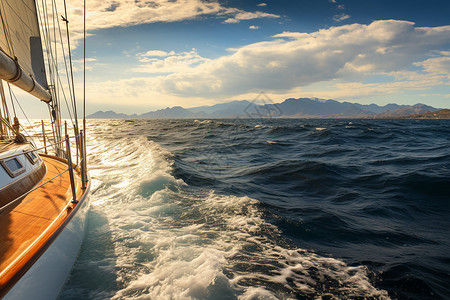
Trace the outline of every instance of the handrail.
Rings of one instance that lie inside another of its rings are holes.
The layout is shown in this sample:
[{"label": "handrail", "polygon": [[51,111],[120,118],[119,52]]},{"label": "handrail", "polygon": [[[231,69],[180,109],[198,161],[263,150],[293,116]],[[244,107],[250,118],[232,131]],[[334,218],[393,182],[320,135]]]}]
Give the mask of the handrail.
[{"label": "handrail", "polygon": [[16,142],[13,141],[9,143],[2,148],[1,147],[0,151],[4,149],[5,149]]},{"label": "handrail", "polygon": [[[43,134],[42,136],[44,140],[44,146],[40,148],[36,148],[31,150],[22,152],[17,154],[13,154],[5,157],[2,157],[1,160],[12,158],[20,155],[36,151],[39,151],[44,149],[45,153],[47,153],[47,148],[49,147],[53,147],[57,145],[62,144],[66,142],[66,139],[47,145],[46,144],[45,139],[47,135],[45,133],[45,128],[42,120],[42,124]],[[77,165],[78,163],[78,158],[82,159],[82,156],[78,142],[80,138],[80,133],[77,134],[77,131],[74,127],[75,133],[74,137],[69,135],[69,138],[75,138],[76,147],[76,151]],[[10,128],[8,129],[14,130],[6,121],[5,119],[0,116],[0,121]],[[40,135],[33,135],[33,137],[40,137]],[[67,130],[67,122],[66,124],[66,132]],[[86,153],[84,150],[84,155],[86,155]]]},{"label": "handrail", "polygon": [[4,157],[1,158],[1,160],[12,158],[16,156],[17,156],[28,153],[41,150],[46,148],[47,147],[53,146],[58,144],[62,144],[62,143],[66,142],[66,139],[59,141],[52,144],[43,147],[30,150],[18,153],[19,154],[14,154]]}]

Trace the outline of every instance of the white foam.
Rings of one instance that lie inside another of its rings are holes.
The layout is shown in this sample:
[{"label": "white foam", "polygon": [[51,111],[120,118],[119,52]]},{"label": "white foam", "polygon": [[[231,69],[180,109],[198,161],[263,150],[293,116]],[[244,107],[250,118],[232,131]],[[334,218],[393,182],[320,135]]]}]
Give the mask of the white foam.
[{"label": "white foam", "polygon": [[247,290],[243,295],[239,297],[239,299],[244,300],[277,300],[278,298],[276,297],[270,292],[262,288],[257,288],[251,287],[247,289]]},{"label": "white foam", "polygon": [[[213,191],[203,191],[191,189],[181,180],[172,176],[173,155],[159,145],[144,138],[123,137],[109,141],[109,134],[98,134],[97,139],[89,140],[90,165],[93,187],[93,197],[94,210],[99,211],[107,218],[108,224],[90,233],[101,239],[107,230],[114,249],[114,258],[106,257],[104,264],[111,272],[111,259],[113,259],[118,289],[113,291],[112,299],[214,299],[218,298],[263,299],[289,298],[296,294],[312,297],[320,297],[330,278],[340,283],[338,288],[325,290],[338,298],[356,296],[385,298],[387,294],[374,288],[369,282],[366,269],[362,267],[349,267],[342,261],[325,257],[300,249],[286,249],[278,244],[283,240],[277,227],[266,222],[256,199],[218,194]],[[92,298],[104,295],[100,289],[89,292]],[[88,263],[79,269],[92,267]]]}]

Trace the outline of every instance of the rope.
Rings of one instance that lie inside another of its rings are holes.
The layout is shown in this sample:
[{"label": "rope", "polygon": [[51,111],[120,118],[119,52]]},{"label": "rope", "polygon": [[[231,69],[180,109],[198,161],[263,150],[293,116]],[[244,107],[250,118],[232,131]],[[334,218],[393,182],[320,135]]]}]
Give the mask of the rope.
[{"label": "rope", "polygon": [[83,24],[83,120],[84,144],[86,147],[86,94],[86,0],[84,0],[84,11],[83,15],[84,19]]},{"label": "rope", "polygon": [[[14,101],[15,100],[27,121],[30,127],[33,131],[36,136],[37,134],[38,133],[34,130],[33,126],[29,120],[18,100],[14,93],[12,91],[12,96],[14,97]],[[25,133],[29,136],[30,136],[25,128],[21,125],[20,126]]]},{"label": "rope", "polygon": [[[66,76],[69,89],[69,93],[71,101],[75,101],[73,99],[75,98],[74,85],[73,78],[71,56],[69,34],[68,30],[68,26],[66,26],[67,30],[68,42],[68,46],[70,63],[69,66],[71,67],[71,71],[70,71],[72,79],[72,86],[70,81],[69,76]],[[62,37],[62,33],[59,21],[57,22],[60,36],[61,45],[62,53],[63,51],[64,62],[66,74],[69,74],[66,57],[64,45],[62,42],[63,38]],[[62,16],[64,22],[68,23],[67,16],[67,11],[65,14],[65,18]],[[56,5],[55,0],[53,1],[56,8],[56,14],[60,14],[59,13]]]},{"label": "rope", "polygon": [[[70,108],[67,100],[67,96],[63,88],[58,89],[58,82],[61,87],[63,86],[61,78],[58,71],[57,62],[55,65],[55,61],[57,61],[57,50],[55,45],[56,56],[53,53],[53,48],[51,44],[50,31],[47,29],[51,27],[49,26],[48,15],[44,13],[48,10],[47,3],[43,0],[41,0],[43,8],[44,16],[42,16],[39,12],[39,16],[44,19],[45,29],[47,37],[44,41],[46,45],[47,57],[48,60],[51,82],[54,88],[54,101],[57,107],[59,107],[59,100],[58,93],[61,91],[72,125],[75,125],[74,122],[75,117],[73,116],[71,111],[77,112],[72,103],[72,111]],[[69,95],[71,100],[75,98],[72,95],[72,89],[74,92],[74,85],[72,79],[72,88],[69,79],[69,72],[67,69],[67,62],[66,57],[59,19],[56,17],[59,13],[55,1],[53,0],[53,4],[52,8],[53,12],[53,23],[58,25],[59,39],[63,55],[66,75],[68,83]],[[53,33],[55,44],[57,39],[56,30],[56,26],[54,24],[53,28]],[[70,62],[71,67],[71,57],[69,53]],[[54,72],[57,75],[51,76]],[[70,42],[69,44],[69,51],[70,53]],[[74,104],[75,100],[72,101]],[[36,2],[37,6],[39,4]]]},{"label": "rope", "polygon": [[[6,157],[2,157],[2,160],[11,158],[24,154],[36,151],[39,151],[45,148],[46,147],[39,147],[41,148],[36,148],[31,150],[25,151],[7,156]],[[66,142],[66,139],[63,140],[46,146],[47,147],[53,146],[59,144]],[[74,138],[74,136],[72,136],[68,138]],[[77,164],[76,167],[78,166]]]},{"label": "rope", "polygon": [[12,92],[9,82],[7,82],[8,87],[10,96],[11,103],[13,110],[14,113],[14,117],[17,117],[15,107],[13,101]]},{"label": "rope", "polygon": [[70,42],[70,38],[68,21],[67,11],[66,0],[63,1],[64,5],[64,8],[65,14],[67,38],[69,55],[70,77],[71,77],[73,92],[73,106],[75,117],[76,128],[79,128],[78,123],[75,94],[74,82],[73,69],[71,51]]}]

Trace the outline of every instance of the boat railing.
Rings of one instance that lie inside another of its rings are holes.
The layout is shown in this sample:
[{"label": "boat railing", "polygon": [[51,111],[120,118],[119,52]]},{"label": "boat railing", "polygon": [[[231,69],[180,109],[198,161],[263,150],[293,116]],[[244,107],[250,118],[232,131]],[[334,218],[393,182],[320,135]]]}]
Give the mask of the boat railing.
[{"label": "boat railing", "polygon": [[[86,189],[87,176],[86,165],[86,155],[85,146],[83,142],[83,130],[80,130],[80,134],[78,138],[81,141],[80,146],[80,158],[77,164],[72,164],[72,154],[70,150],[70,136],[66,135],[65,139],[55,143],[38,148],[34,148],[30,150],[24,151],[0,158],[3,160],[10,159],[22,155],[29,153],[46,149],[46,147],[55,146],[66,143],[66,156],[68,168],[54,176],[54,177],[36,186],[30,190],[21,195],[7,204],[0,208],[0,212],[1,212],[11,206],[15,203],[19,201],[32,192],[38,189],[66,173],[69,172],[69,176],[70,180],[72,196],[72,203],[78,203],[76,192],[76,185],[74,173],[75,169],[79,168],[81,172],[82,189]],[[74,135],[72,138],[77,139]]]}]

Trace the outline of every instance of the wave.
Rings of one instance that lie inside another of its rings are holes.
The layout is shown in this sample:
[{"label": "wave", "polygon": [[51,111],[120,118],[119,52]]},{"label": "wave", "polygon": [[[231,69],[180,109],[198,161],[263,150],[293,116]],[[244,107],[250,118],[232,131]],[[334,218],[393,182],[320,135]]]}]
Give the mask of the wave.
[{"label": "wave", "polygon": [[[174,177],[174,155],[158,144],[141,137],[136,138],[124,137],[111,140],[106,130],[89,140],[90,166],[93,186],[91,211],[88,237],[71,277],[61,298],[65,299],[88,298],[93,299],[110,298],[115,299],[132,298],[171,299],[276,299],[328,297],[357,297],[388,298],[387,292],[375,288],[371,283],[372,273],[364,266],[350,266],[339,260],[292,246],[282,235],[276,226],[267,222],[260,201],[244,196],[225,195],[212,190],[190,187],[181,179]],[[102,275],[93,282],[85,279],[100,270]],[[107,285],[104,280],[114,283]]]},{"label": "wave", "polygon": [[[229,298],[238,299],[393,298],[430,299],[448,296],[448,217],[448,128],[446,121],[418,121],[338,120],[132,120],[89,121],[88,146],[93,198],[88,234],[78,261],[61,298],[66,299],[144,298],[203,299]],[[40,121],[33,121],[26,129],[33,135],[40,135]]]}]

